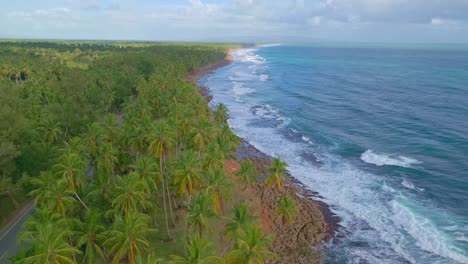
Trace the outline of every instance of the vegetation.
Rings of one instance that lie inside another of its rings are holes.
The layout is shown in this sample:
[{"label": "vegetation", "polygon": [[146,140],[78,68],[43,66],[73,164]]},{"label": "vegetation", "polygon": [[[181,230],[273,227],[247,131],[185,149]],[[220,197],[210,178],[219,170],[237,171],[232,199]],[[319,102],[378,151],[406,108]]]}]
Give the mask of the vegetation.
[{"label": "vegetation", "polygon": [[239,178],[239,182],[243,185],[245,190],[249,185],[250,187],[254,185],[255,184],[257,180],[256,179],[255,166],[246,160],[242,160],[240,164],[241,165],[240,169],[236,173],[236,174]]},{"label": "vegetation", "polygon": [[284,222],[286,222],[289,224],[293,223],[292,222],[293,217],[294,217],[299,214],[298,209],[297,211],[296,205],[291,196],[286,196],[278,200],[278,208],[276,209],[276,213],[277,213],[279,218]]},{"label": "vegetation", "polygon": [[271,240],[271,237],[267,236],[263,236],[259,227],[254,226],[250,226],[243,235],[241,235],[236,242],[236,245],[234,250],[230,252],[227,258],[227,263],[243,263],[247,264],[264,263],[266,259],[273,258],[275,255],[269,251],[268,251],[267,247]]},{"label": "vegetation", "polygon": [[265,180],[266,185],[269,187],[275,186],[278,190],[282,190],[284,180],[287,179],[286,173],[287,169],[286,170],[287,165],[285,162],[278,158],[274,158],[272,161],[271,166],[269,169],[270,174],[268,176]]},{"label": "vegetation", "polygon": [[[227,47],[218,45],[172,45],[145,43],[16,42],[6,41],[0,43],[0,143],[1,149],[0,172],[1,182],[10,187],[2,191],[14,207],[18,206],[13,192],[30,193],[35,202],[35,213],[28,220],[21,238],[28,246],[11,259],[16,263],[219,263],[262,263],[273,256],[267,249],[271,237],[263,234],[245,204],[237,205],[232,218],[224,214],[224,203],[231,199],[231,181],[225,174],[224,161],[236,147],[237,139],[226,124],[228,110],[222,105],[211,111],[192,83],[185,80],[185,76],[191,71],[221,60],[226,56]],[[222,225],[226,219],[227,249],[222,251],[210,247],[211,227]],[[250,166],[245,165],[238,175],[248,187],[256,181]],[[161,244],[177,243],[176,250],[162,249]],[[275,168],[275,184],[284,171],[280,168]]]}]

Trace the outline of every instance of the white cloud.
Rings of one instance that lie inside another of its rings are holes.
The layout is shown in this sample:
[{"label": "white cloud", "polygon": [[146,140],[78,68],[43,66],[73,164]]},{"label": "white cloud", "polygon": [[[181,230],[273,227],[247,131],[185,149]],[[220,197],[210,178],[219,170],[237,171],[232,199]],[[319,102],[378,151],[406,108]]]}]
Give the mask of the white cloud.
[{"label": "white cloud", "polygon": [[438,17],[431,19],[431,24],[435,26],[444,26],[442,25],[449,26],[454,26],[458,24],[459,23],[455,20],[436,18]]},{"label": "white cloud", "polygon": [[310,24],[316,26],[320,25],[322,22],[322,17],[320,16],[313,16],[315,17],[310,17],[312,18],[308,19],[308,24]]},{"label": "white cloud", "polygon": [[432,18],[431,20],[431,24],[434,25],[440,25],[444,24],[444,20],[443,20],[439,18]]},{"label": "white cloud", "polygon": [[[279,1],[263,0],[191,0],[172,2],[125,0],[43,0],[49,4],[20,5],[13,11],[0,11],[0,35],[25,34],[20,37],[27,37],[32,34],[37,37],[140,39],[176,39],[223,40],[227,41],[244,40],[258,41],[265,40],[300,40],[305,41],[314,39],[337,40],[360,40],[367,37],[371,40],[380,41],[386,38],[393,39],[403,28],[407,30],[414,28],[413,34],[407,34],[415,38],[436,27],[438,32],[454,30],[446,25],[463,25],[468,18],[468,0],[446,0],[445,5],[438,0],[283,0]],[[462,38],[463,34],[458,34],[457,38]],[[468,33],[464,38],[468,40]],[[47,30],[51,28],[58,30]]]},{"label": "white cloud", "polygon": [[60,17],[64,18],[69,14],[71,13],[70,9],[66,8],[52,8],[50,9],[39,9],[32,11],[29,12],[25,11],[15,11],[8,13],[9,18],[10,17],[43,17],[56,18],[60,18]]}]

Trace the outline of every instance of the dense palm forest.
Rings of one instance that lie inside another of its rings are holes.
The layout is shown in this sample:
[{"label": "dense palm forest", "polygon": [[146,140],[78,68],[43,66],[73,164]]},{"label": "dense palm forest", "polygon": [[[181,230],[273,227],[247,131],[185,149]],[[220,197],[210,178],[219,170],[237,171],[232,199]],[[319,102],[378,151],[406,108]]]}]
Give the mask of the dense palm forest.
[{"label": "dense palm forest", "polygon": [[[212,45],[169,45],[145,43],[130,44],[120,43],[11,42],[0,42],[0,167],[2,202],[2,213],[9,213],[29,199],[35,199],[34,213],[26,222],[18,239],[24,248],[10,260],[14,263],[261,263],[275,255],[267,250],[271,237],[263,234],[245,202],[232,203],[233,180],[226,176],[225,161],[236,149],[238,141],[226,124],[227,109],[222,105],[211,111],[205,99],[198,94],[195,85],[184,79],[189,72],[224,59],[228,46]],[[236,184],[245,188],[258,182],[254,166],[244,160],[236,174]],[[281,190],[286,164],[275,159],[270,170],[271,174],[265,182]],[[287,196],[278,203],[277,214],[287,223],[297,212],[294,202]]]}]

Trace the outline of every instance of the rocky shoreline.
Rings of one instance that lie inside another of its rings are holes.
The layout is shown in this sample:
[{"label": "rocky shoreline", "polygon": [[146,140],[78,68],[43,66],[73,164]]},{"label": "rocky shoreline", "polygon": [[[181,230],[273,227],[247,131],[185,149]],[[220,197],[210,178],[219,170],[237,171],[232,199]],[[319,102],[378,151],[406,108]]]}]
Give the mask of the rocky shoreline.
[{"label": "rocky shoreline", "polygon": [[[310,190],[296,178],[289,174],[290,182],[286,183],[282,191],[274,189],[268,189],[262,184],[258,184],[249,190],[252,197],[257,200],[260,206],[255,214],[259,214],[264,233],[274,232],[275,235],[270,249],[278,255],[277,259],[267,262],[271,263],[322,263],[326,257],[324,253],[321,249],[324,243],[334,237],[339,224],[340,219],[330,209],[328,205],[313,198],[321,197],[317,193]],[[254,164],[262,179],[268,172],[268,168],[271,160],[270,156],[262,152],[240,137],[240,143],[236,155],[236,159],[231,161],[231,173],[239,166],[239,161],[245,159]],[[275,211],[278,200],[286,195],[291,196],[294,200],[300,213],[294,220],[292,224],[284,224],[276,216]],[[225,59],[217,63],[192,72],[187,77],[187,79],[197,85],[199,93],[209,101],[213,100],[208,87],[198,86],[198,80],[204,75],[212,72],[218,68],[226,66],[233,61],[229,54]]]},{"label": "rocky shoreline", "polygon": [[[323,219],[326,223],[327,227],[326,228],[328,235],[326,240],[330,239],[335,236],[338,227],[340,227],[339,223],[341,219],[337,215],[332,212],[327,204],[314,198],[322,198],[319,193],[311,190],[300,181],[293,176],[288,172],[288,176],[292,182],[291,187],[295,189],[293,193],[300,198],[305,199],[315,204],[319,209],[323,215]],[[266,175],[269,164],[272,157],[262,152],[242,138],[239,138],[241,142],[238,147],[238,151],[236,154],[238,160],[247,159],[255,165],[259,169],[262,174]]]},{"label": "rocky shoreline", "polygon": [[[262,208],[261,215],[262,224],[266,232],[275,232],[275,237],[272,244],[271,250],[279,255],[279,259],[269,263],[321,263],[326,257],[320,249],[323,247],[323,242],[328,241],[333,238],[339,225],[338,223],[340,219],[332,213],[328,205],[320,201],[314,200],[315,197],[319,197],[318,193],[310,191],[298,180],[289,174],[290,182],[286,183],[283,190],[269,189],[261,183],[254,187],[254,194],[259,200]],[[272,158],[268,155],[262,152],[243,139],[241,139],[236,156],[237,160],[247,159],[250,162],[255,165],[262,178],[267,175],[270,162]],[[291,196],[294,200],[300,213],[294,220],[292,224],[285,224],[276,217],[275,211],[278,200],[287,195]],[[311,246],[319,250],[310,250]]]}]

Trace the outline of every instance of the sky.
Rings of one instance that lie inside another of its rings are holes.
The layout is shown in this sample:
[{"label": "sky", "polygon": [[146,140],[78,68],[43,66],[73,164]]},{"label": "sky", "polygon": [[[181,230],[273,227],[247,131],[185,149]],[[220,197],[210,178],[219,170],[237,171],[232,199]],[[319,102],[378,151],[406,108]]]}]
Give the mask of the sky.
[{"label": "sky", "polygon": [[194,41],[238,42],[270,42],[279,43],[292,42],[337,41],[354,42],[447,43],[468,43],[468,0],[172,0],[17,0],[0,0],[0,38],[78,39],[125,40]]}]

